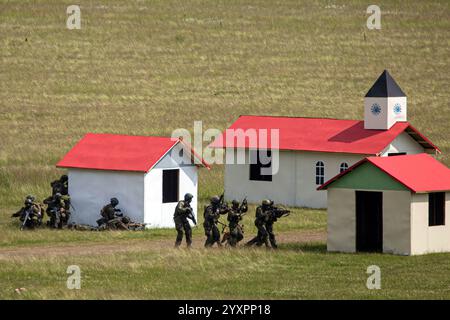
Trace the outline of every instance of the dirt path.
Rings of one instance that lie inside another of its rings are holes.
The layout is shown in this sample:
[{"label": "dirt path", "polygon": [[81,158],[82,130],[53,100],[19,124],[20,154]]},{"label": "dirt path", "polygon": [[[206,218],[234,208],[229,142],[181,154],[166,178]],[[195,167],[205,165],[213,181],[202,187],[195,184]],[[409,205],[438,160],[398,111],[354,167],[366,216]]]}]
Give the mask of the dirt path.
[{"label": "dirt path", "polygon": [[[173,247],[173,239],[156,239],[154,240],[138,240],[116,241],[109,243],[82,243],[70,245],[50,246],[33,246],[14,248],[8,248],[0,249],[0,260],[8,260],[12,258],[18,258],[62,256],[71,255],[94,255],[109,254],[125,252],[143,251],[152,250],[161,250]],[[326,240],[326,232],[322,231],[295,231],[280,233],[277,237],[278,243],[306,243]],[[204,239],[200,237],[195,237],[193,243],[194,248],[203,248]]]}]

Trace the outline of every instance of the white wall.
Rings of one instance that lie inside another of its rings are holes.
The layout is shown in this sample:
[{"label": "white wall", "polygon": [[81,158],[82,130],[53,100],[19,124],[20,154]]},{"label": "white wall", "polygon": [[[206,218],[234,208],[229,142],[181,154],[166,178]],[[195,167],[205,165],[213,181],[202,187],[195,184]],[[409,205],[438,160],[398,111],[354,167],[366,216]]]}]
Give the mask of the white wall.
[{"label": "white wall", "polygon": [[[163,170],[168,169],[179,169],[179,200],[184,199],[184,193],[191,193],[194,197],[191,205],[197,220],[198,174],[198,168],[194,165],[183,164],[179,165],[173,158],[171,152],[164,156],[153,169],[145,175],[145,222],[148,223],[150,228],[174,228],[173,215],[177,202],[169,203],[162,203],[162,182]],[[186,152],[184,162],[189,163]]]},{"label": "white wall", "polygon": [[407,152],[407,154],[413,154],[424,153],[425,149],[413,139],[410,135],[404,132],[397,136],[391,144],[383,150],[381,156],[388,156],[389,153]]},{"label": "white wall", "polygon": [[69,183],[69,193],[71,197],[71,201],[75,209],[72,209],[72,213],[70,222],[74,222],[80,224],[96,225],[96,220],[101,219],[100,211],[104,205],[108,204],[113,196],[118,198],[120,202],[118,208],[122,209],[125,215],[129,216],[134,222],[144,222],[144,173],[140,173],[120,171],[109,171],[97,170],[75,169],[68,169]]},{"label": "white wall", "polygon": [[327,208],[327,193],[323,191],[317,191],[316,179],[316,165],[317,161],[322,161],[325,166],[325,182],[339,174],[340,166],[342,162],[346,162],[350,166],[356,163],[366,156],[360,155],[338,153],[305,152],[304,152],[300,152],[296,159],[297,163],[296,182],[296,201],[293,206],[317,208]]},{"label": "white wall", "polygon": [[429,226],[428,207],[428,194],[414,194],[412,198],[411,207],[411,230],[412,254],[420,254],[436,252],[450,252],[450,193],[446,192],[445,225],[441,226]]},{"label": "white wall", "polygon": [[[279,154],[280,163],[278,173],[272,177],[273,181],[253,181],[249,180],[250,165],[248,164],[225,164],[225,196],[227,200],[236,199],[241,199],[246,196],[249,202],[256,203],[267,197],[278,203],[291,206],[299,206],[317,208],[325,208],[327,205],[327,196],[326,192],[316,190],[317,186],[315,182],[316,163],[321,160],[325,165],[325,182],[339,173],[340,164],[345,161],[350,166],[362,159],[365,155],[358,155],[339,153],[333,153],[290,151],[281,151]],[[247,160],[249,155],[247,150]]]},{"label": "white wall", "polygon": [[[407,121],[407,97],[366,97],[364,100],[364,129],[377,129],[386,130],[390,128],[398,121]],[[381,112],[377,115],[371,112],[372,105],[376,103],[381,107]],[[398,114],[394,113],[394,104],[400,104],[402,112]]]},{"label": "white wall", "polygon": [[[382,129],[384,130],[389,129],[388,118],[388,99],[385,97],[365,97],[364,100],[364,129]],[[377,115],[373,114],[371,111],[372,106],[376,103],[381,107],[381,112]]]},{"label": "white wall", "polygon": [[355,190],[351,189],[330,188],[327,192],[328,194],[328,207],[327,242],[327,251],[346,252],[356,252],[356,215]]},{"label": "white wall", "polygon": [[397,191],[383,191],[383,252],[403,255],[407,255],[411,254],[411,216],[410,212],[411,196],[411,191]]}]

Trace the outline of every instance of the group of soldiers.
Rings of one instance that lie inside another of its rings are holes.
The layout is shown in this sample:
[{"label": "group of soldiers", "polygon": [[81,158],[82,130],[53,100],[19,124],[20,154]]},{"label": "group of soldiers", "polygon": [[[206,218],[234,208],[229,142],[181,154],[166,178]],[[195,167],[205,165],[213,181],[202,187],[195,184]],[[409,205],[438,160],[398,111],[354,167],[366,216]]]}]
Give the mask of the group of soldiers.
[{"label": "group of soldiers", "polygon": [[31,229],[41,226],[44,216],[44,204],[48,205],[45,211],[49,218],[47,222],[48,227],[61,229],[66,225],[70,217],[70,210],[71,206],[70,201],[70,197],[68,193],[68,179],[67,175],[63,175],[57,180],[51,182],[52,195],[47,198],[43,201],[43,204],[39,203],[33,195],[27,195],[24,202],[24,206],[18,211],[11,216],[14,217],[18,217],[21,222],[21,230],[26,228]]},{"label": "group of soldiers", "polygon": [[[223,195],[221,196],[213,196],[210,200],[210,204],[205,207],[204,212],[204,219],[203,226],[206,238],[205,243],[205,247],[211,247],[215,244],[221,247],[224,243],[231,247],[235,247],[244,237],[244,227],[241,221],[248,210],[246,198],[241,202],[233,200],[230,207],[224,200]],[[289,215],[290,211],[285,209],[274,206],[273,201],[265,199],[262,204],[256,208],[255,225],[258,231],[256,236],[246,243],[246,246],[260,246],[264,245],[268,248],[277,248],[276,238],[273,229],[273,225],[279,218]],[[192,246],[192,232],[188,218],[196,225],[197,223],[190,204],[193,198],[192,194],[186,193],[183,200],[179,201],[175,209],[174,216],[174,220],[177,233],[175,247],[179,247],[182,243],[183,233],[188,247]],[[228,224],[224,224],[219,220],[222,215],[227,215]],[[218,226],[219,224],[223,226],[222,232],[223,236],[221,240],[221,233]]]},{"label": "group of soldiers", "polygon": [[143,230],[146,225],[132,222],[128,217],[124,216],[120,209],[116,208],[119,203],[118,198],[112,198],[109,204],[105,205],[100,212],[101,218],[97,221],[98,227],[93,227],[85,225],[73,224],[68,224],[71,213],[70,209],[74,207],[70,202],[70,197],[68,193],[68,175],[63,175],[57,180],[51,182],[52,195],[45,199],[42,204],[36,201],[35,196],[29,195],[25,198],[24,205],[20,210],[12,215],[12,217],[18,217],[21,223],[21,230],[25,229],[33,229],[42,226],[42,222],[44,217],[44,205],[48,205],[45,211],[49,218],[46,224],[49,228],[61,229],[66,227],[70,229],[83,230]]}]

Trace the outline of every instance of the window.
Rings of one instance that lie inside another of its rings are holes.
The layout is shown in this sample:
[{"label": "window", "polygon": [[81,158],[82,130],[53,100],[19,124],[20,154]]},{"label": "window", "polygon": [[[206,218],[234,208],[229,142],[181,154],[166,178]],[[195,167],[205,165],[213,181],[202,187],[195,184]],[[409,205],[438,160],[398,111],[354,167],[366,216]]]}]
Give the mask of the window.
[{"label": "window", "polygon": [[251,152],[250,171],[250,175],[249,179],[255,181],[272,181],[272,175],[270,174],[262,174],[261,171],[262,168],[271,168],[272,163],[271,160],[271,150],[263,151],[263,157],[267,156],[268,159],[263,159],[266,161],[261,161],[260,153],[258,149],[255,151]]},{"label": "window", "polygon": [[163,191],[162,198],[162,202],[164,203],[177,202],[179,197],[178,198],[179,188],[179,171],[180,170],[177,169],[173,170],[163,170],[162,193]]},{"label": "window", "polygon": [[323,162],[322,161],[318,161],[316,164],[316,185],[320,185],[324,184],[324,173],[325,167]]},{"label": "window", "polygon": [[445,225],[445,194],[444,192],[441,192],[437,193],[430,193],[429,196],[429,226],[432,226]]},{"label": "window", "polygon": [[405,155],[408,153],[404,152],[398,152],[396,153],[388,153],[388,156],[394,156]]},{"label": "window", "polygon": [[341,173],[349,168],[349,165],[345,162],[344,162],[340,164],[340,173]]}]

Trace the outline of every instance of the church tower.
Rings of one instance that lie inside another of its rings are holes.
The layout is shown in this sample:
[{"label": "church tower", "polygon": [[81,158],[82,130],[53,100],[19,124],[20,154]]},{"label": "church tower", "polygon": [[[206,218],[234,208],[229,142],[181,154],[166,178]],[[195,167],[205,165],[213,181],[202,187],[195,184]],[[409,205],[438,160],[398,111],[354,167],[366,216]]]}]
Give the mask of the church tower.
[{"label": "church tower", "polygon": [[405,94],[388,72],[389,71],[385,70],[379,77],[367,93],[364,100],[364,128],[369,129],[388,130],[397,122],[402,122],[407,121],[407,99]]}]

